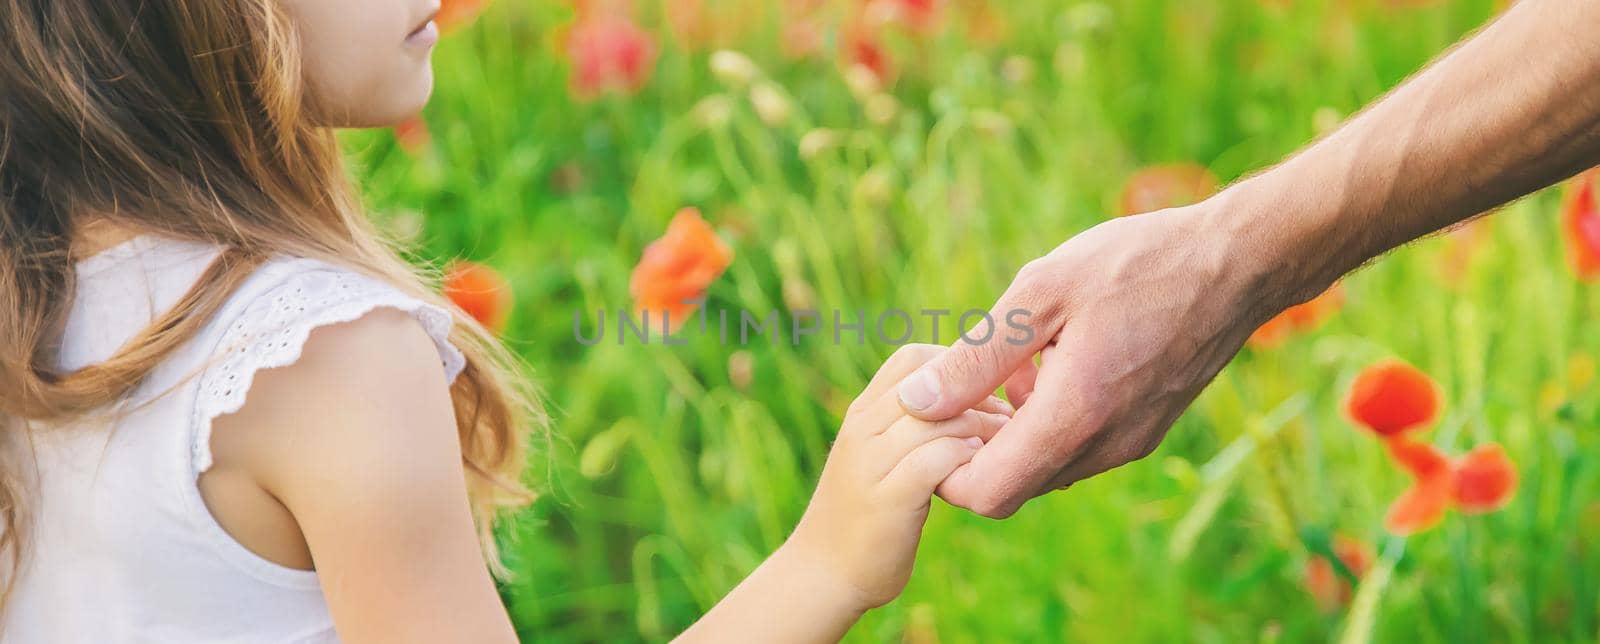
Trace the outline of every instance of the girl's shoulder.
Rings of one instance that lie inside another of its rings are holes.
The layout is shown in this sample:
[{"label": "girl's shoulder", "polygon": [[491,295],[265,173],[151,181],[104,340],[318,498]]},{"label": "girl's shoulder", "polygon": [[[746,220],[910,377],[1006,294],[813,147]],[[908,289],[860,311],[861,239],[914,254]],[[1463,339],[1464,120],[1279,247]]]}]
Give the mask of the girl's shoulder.
[{"label": "girl's shoulder", "polygon": [[[192,472],[197,475],[211,467],[210,430],[213,419],[240,410],[258,373],[287,366],[300,360],[309,336],[317,329],[353,322],[381,310],[411,318],[431,341],[448,384],[465,368],[464,354],[449,341],[454,319],[440,299],[414,295],[387,281],[347,266],[310,258],[278,254],[258,266],[230,294],[198,332],[159,366],[136,398],[165,396],[176,388],[186,390],[193,404],[184,423],[192,429]],[[69,372],[109,358],[181,300],[223,251],[217,245],[144,234],[77,264],[78,286],[59,352],[59,368]],[[357,332],[382,325],[358,325]]]},{"label": "girl's shoulder", "polygon": [[[411,315],[436,342],[442,365],[451,381],[464,365],[462,354],[447,341],[453,321],[440,298],[425,299],[404,291],[400,287],[347,266],[309,258],[278,255],[261,264],[235,288],[184,350],[173,356],[165,370],[173,371],[203,363],[212,377],[240,379],[248,372],[293,362],[311,329],[357,319],[376,309],[397,309]],[[57,368],[65,373],[104,361],[180,302],[223,251],[213,244],[144,234],[78,263],[76,289],[60,342]],[[241,391],[219,390],[224,406]]]},{"label": "girl's shoulder", "polygon": [[268,260],[238,287],[212,321],[211,330],[217,341],[216,352],[228,355],[235,366],[268,368],[296,358],[308,334],[316,328],[353,321],[379,309],[395,309],[409,315],[419,323],[436,344],[442,366],[452,381],[465,364],[461,352],[447,341],[454,321],[449,311],[438,304],[412,294],[391,283],[349,267],[315,259],[281,256]]},{"label": "girl's shoulder", "polygon": [[[264,370],[286,367],[300,361],[314,332],[324,328],[343,327],[338,333],[347,341],[361,340],[363,334],[383,336],[371,338],[378,341],[394,337],[395,322],[408,317],[430,340],[448,386],[466,366],[463,353],[449,341],[454,319],[448,310],[387,282],[348,267],[320,260],[280,255],[266,262],[241,284],[214,318],[193,352],[205,362],[198,378],[194,423],[199,429],[194,445],[194,467],[197,475],[211,466],[209,433],[212,420],[238,411],[245,403],[255,378]],[[370,319],[385,319],[388,323],[349,324]]]},{"label": "girl's shoulder", "polygon": [[[320,454],[336,439],[356,443],[388,430],[403,444],[456,437],[449,386],[466,366],[464,356],[450,341],[454,317],[446,301],[427,292],[417,293],[342,264],[283,255],[255,266],[179,347],[164,357],[113,415],[82,420],[84,426],[112,429],[104,432],[47,432],[41,459],[63,459],[44,469],[76,486],[97,476],[103,496],[92,497],[98,508],[115,508],[105,530],[84,530],[83,534],[142,534],[121,551],[142,577],[194,580],[207,591],[181,597],[185,605],[226,598],[229,605],[249,605],[260,600],[306,604],[308,611],[325,615],[316,573],[267,560],[235,538],[262,516],[255,507],[201,491],[203,473],[221,474],[206,480],[231,482],[238,465],[248,466],[239,445],[264,455],[269,448],[298,457],[280,463],[309,463],[314,458],[348,457],[350,453]],[[92,257],[78,265],[78,281],[62,342],[63,364],[88,366],[117,355],[136,336],[180,303],[222,252],[200,243],[144,238]],[[58,545],[54,552],[66,561],[104,545],[82,540]],[[361,414],[390,414],[359,435]],[[193,557],[195,543],[205,543],[216,556]],[[62,497],[51,502],[68,505],[83,499]],[[79,517],[71,510],[54,517]],[[75,467],[79,459],[93,467]]]}]

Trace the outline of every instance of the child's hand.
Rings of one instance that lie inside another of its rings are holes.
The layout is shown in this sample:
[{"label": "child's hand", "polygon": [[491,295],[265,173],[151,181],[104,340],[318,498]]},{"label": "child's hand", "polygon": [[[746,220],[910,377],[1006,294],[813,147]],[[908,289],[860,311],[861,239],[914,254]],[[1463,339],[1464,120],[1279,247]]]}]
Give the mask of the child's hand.
[{"label": "child's hand", "polygon": [[929,345],[909,345],[894,353],[850,407],[810,504],[793,534],[779,549],[676,641],[687,643],[764,641],[776,643],[838,641],[865,611],[893,600],[907,584],[934,488],[972,456],[1006,422],[1013,411],[1010,405],[992,396],[976,409],[942,422],[930,423],[905,415],[894,390],[899,381],[947,349]]},{"label": "child's hand", "polygon": [[930,423],[904,414],[894,391],[899,381],[947,348],[933,345],[907,345],[895,353],[880,369],[861,395],[851,404],[807,510],[782,551],[840,582],[840,588],[862,611],[883,605],[900,594],[908,580],[934,489],[956,468],[968,462],[982,445],[1008,420],[1013,408],[993,396],[976,409],[946,421]]}]

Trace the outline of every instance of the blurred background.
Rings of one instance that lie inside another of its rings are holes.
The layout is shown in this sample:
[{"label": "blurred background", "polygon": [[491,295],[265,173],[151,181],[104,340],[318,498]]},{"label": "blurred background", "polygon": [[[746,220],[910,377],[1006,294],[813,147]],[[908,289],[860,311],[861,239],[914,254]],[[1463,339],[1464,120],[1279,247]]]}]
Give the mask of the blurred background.
[{"label": "blurred background", "polygon": [[[845,407],[893,347],[876,337],[835,345],[828,335],[735,345],[685,330],[682,345],[615,341],[585,346],[574,337],[574,313],[592,335],[595,311],[624,312],[653,297],[705,291],[707,312],[988,308],[1024,263],[1107,218],[1193,201],[1296,150],[1387,90],[1503,8],[1491,0],[1125,0],[1113,3],[1036,0],[579,0],[448,0],[435,97],[422,118],[394,131],[349,133],[346,146],[376,219],[418,247],[416,260],[469,268],[509,298],[476,304],[533,368],[554,421],[531,455],[540,499],[501,534],[512,571],[502,595],[527,641],[664,641],[686,627],[783,540],[803,509]],[[936,501],[911,585],[900,600],[865,616],[851,641],[1593,641],[1600,637],[1600,411],[1595,381],[1597,289],[1571,266],[1562,210],[1594,206],[1555,188],[1515,203],[1493,217],[1405,248],[1348,278],[1315,306],[1265,328],[1183,417],[1154,456],[1033,502],[1003,523],[972,516]],[[1437,383],[1443,406],[1419,436],[1451,456],[1490,443],[1501,445],[1520,482],[1490,513],[1452,512],[1432,528],[1401,537],[1385,527],[1388,507],[1413,481],[1342,408],[1356,374],[1387,357],[1413,364]],[[681,234],[644,253],[683,208],[694,208],[717,236],[687,244]],[[947,318],[936,338],[919,324],[914,341],[951,343],[956,331]]]}]

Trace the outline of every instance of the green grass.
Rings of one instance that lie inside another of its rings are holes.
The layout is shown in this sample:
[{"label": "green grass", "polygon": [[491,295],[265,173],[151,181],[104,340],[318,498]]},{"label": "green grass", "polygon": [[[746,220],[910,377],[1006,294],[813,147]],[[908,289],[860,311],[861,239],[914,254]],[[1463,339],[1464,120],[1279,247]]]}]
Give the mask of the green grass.
[{"label": "green grass", "polygon": [[[662,56],[644,93],[584,103],[570,98],[556,33],[571,18],[564,4],[501,0],[471,29],[449,36],[437,54],[438,92],[426,114],[435,143],[420,155],[403,154],[383,132],[348,137],[356,172],[377,217],[426,212],[422,244],[430,258],[469,257],[493,264],[513,280],[518,304],[504,338],[533,364],[554,413],[554,434],[534,457],[541,500],[504,531],[508,561],[518,575],[502,589],[521,634],[541,641],[664,640],[691,623],[779,543],[802,511],[844,407],[893,347],[817,339],[745,346],[754,371],[748,388],[736,387],[728,367],[733,348],[694,334],[686,346],[581,345],[572,338],[573,311],[627,310],[629,270],[678,207],[699,206],[737,252],[734,264],[710,292],[710,310],[987,308],[1023,263],[1111,214],[1124,178],[1143,164],[1195,160],[1228,181],[1271,164],[1315,136],[1317,120],[1356,111],[1492,15],[1488,0],[1396,9],[1378,2],[1213,0],[1064,3],[1030,0],[996,3],[1010,28],[1002,44],[975,46],[956,26],[931,39],[894,41],[906,69],[894,92],[903,109],[891,125],[871,124],[831,60],[788,62],[776,50],[777,13],[737,41],[797,102],[793,122],[771,128],[706,69],[707,53],[662,36]],[[1553,194],[1524,199],[1494,218],[1492,237],[1455,285],[1439,277],[1444,238],[1413,244],[1346,280],[1348,303],[1326,326],[1272,351],[1246,351],[1217,379],[1152,457],[1035,502],[1002,523],[935,504],[913,581],[901,599],[868,615],[850,635],[855,641],[1306,641],[1370,635],[1378,641],[1591,641],[1600,637],[1600,410],[1593,381],[1568,376],[1600,351],[1600,298],[1565,269]],[[1483,440],[1501,441],[1520,468],[1523,487],[1507,510],[1482,517],[1451,516],[1441,527],[1403,541],[1382,534],[1383,509],[1408,483],[1374,441],[1351,428],[1338,412],[1339,397],[1357,369],[1390,354],[1423,367],[1444,387],[1449,407],[1428,437],[1457,452]],[[1321,613],[1302,586],[1306,556],[1335,531],[1377,544],[1392,575],[1368,574],[1355,612]],[[797,141],[812,126],[848,131],[848,146],[804,160]],[[703,127],[693,106],[718,93],[731,95],[736,108],[726,127]],[[1007,59],[1031,61],[1032,77],[1016,83],[1001,74]],[[866,175],[890,179],[886,195],[859,186]],[[645,2],[641,22],[660,25],[656,3]]]}]

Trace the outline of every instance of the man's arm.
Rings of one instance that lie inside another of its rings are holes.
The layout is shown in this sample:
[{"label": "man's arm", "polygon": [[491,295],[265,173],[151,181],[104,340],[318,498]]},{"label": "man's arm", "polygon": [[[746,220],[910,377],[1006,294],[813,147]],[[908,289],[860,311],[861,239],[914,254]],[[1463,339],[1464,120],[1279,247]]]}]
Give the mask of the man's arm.
[{"label": "man's arm", "polygon": [[1482,32],[1463,43],[1321,141],[1269,171],[1235,185],[1219,197],[1216,222],[1227,227],[1238,249],[1256,249],[1253,264],[1268,275],[1263,284],[1308,299],[1340,276],[1388,250],[1549,185],[1600,162],[1600,3],[1593,0],[1531,0],[1519,3]]},{"label": "man's arm", "polygon": [[962,342],[899,387],[902,404],[914,415],[928,419],[947,418],[978,402],[1002,383],[1019,408],[1012,422],[939,488],[946,500],[991,517],[1007,516],[1030,498],[1142,457],[1154,449],[1174,420],[1234,355],[1254,328],[1284,308],[1314,296],[1343,274],[1397,246],[1600,163],[1600,0],[1526,0],[1331,135],[1274,168],[1237,184],[1199,205],[1104,222],[1025,266],[991,313],[998,320],[1017,309],[1029,311],[1035,340],[1019,346],[1001,340],[973,346]]}]

